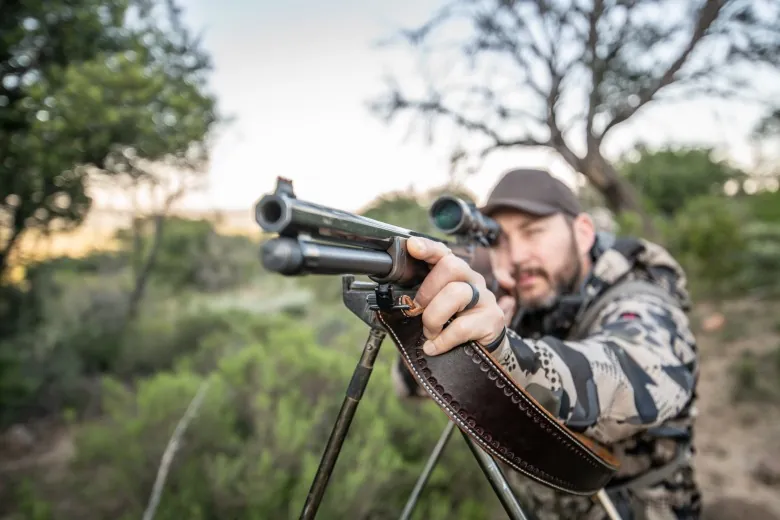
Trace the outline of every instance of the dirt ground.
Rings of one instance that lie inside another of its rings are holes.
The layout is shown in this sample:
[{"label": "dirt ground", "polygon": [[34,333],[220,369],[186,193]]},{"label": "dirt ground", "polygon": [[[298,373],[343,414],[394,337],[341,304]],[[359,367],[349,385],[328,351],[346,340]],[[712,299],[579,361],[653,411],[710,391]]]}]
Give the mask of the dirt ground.
[{"label": "dirt ground", "polygon": [[[702,364],[699,385],[699,415],[696,428],[698,454],[695,460],[699,481],[703,491],[708,519],[761,519],[780,518],[780,401],[770,398],[763,402],[734,402],[732,398],[734,390],[739,384],[735,372],[744,356],[752,356],[761,363],[780,363],[780,306],[745,301],[722,305],[719,309],[703,306],[698,309],[693,318],[703,320],[721,315],[726,320],[718,330],[707,332],[700,327],[697,336],[701,351]],[[779,367],[773,367],[770,377],[777,378]],[[767,383],[780,385],[780,378]]]}]

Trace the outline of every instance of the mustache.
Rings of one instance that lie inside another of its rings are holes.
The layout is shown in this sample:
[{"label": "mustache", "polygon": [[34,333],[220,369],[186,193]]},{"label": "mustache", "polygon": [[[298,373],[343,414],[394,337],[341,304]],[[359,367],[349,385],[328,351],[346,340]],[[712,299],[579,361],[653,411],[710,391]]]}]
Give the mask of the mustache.
[{"label": "mustache", "polygon": [[512,270],[511,274],[514,279],[518,279],[519,277],[525,275],[532,276],[538,276],[546,279],[550,279],[547,273],[543,268],[538,267],[521,268],[515,265]]}]

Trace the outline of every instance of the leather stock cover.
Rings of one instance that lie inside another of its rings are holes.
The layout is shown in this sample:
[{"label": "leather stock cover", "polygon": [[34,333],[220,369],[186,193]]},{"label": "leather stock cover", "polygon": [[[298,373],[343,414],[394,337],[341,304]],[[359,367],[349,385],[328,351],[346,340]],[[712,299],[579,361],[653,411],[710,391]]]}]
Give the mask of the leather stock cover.
[{"label": "leather stock cover", "polygon": [[454,423],[484,450],[513,469],[546,486],[577,495],[593,495],[606,485],[618,467],[618,462],[609,452],[581,435],[569,430],[512,380],[506,371],[478,344],[470,342],[438,356],[427,356],[421,348],[424,341],[421,316],[406,317],[402,311],[377,311],[377,317],[388,332],[402,356],[404,363],[415,379]]}]

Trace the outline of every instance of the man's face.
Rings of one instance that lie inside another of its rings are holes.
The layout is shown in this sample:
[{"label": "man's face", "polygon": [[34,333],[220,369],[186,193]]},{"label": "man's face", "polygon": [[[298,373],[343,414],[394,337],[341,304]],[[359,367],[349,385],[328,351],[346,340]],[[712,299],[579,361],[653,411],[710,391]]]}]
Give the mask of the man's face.
[{"label": "man's face", "polygon": [[548,217],[537,217],[513,211],[503,211],[492,216],[504,231],[497,247],[493,253],[494,267],[510,275],[515,280],[515,295],[518,305],[527,309],[539,309],[551,306],[560,294],[572,290],[579,281],[582,274],[582,233],[577,232],[578,223],[559,214]]}]

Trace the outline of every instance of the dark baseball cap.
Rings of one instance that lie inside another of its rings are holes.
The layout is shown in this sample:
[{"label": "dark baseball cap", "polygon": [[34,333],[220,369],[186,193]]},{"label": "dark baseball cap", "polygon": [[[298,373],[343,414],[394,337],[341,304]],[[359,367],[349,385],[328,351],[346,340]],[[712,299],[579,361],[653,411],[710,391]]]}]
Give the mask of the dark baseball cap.
[{"label": "dark baseball cap", "polygon": [[489,215],[497,210],[506,208],[515,209],[536,216],[549,216],[557,213],[561,213],[574,217],[583,211],[581,206],[574,192],[561,181],[545,171],[533,169],[516,169],[506,172],[493,189],[484,205],[480,210],[484,215]]}]

